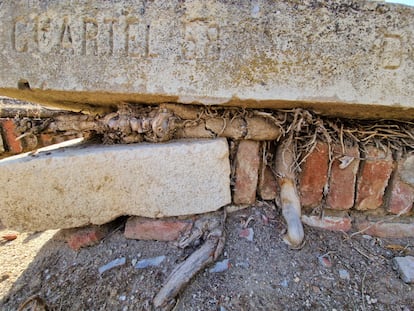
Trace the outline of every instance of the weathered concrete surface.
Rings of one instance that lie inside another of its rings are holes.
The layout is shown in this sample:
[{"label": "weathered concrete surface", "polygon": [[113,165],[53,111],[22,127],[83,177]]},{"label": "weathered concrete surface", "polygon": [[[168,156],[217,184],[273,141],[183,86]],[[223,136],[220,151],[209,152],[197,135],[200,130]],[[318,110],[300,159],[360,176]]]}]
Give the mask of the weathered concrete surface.
[{"label": "weathered concrete surface", "polygon": [[0,94],[60,106],[78,104],[78,108],[93,109],[89,105],[111,105],[123,101],[156,103],[165,101],[187,103],[242,105],[248,107],[308,107],[330,114],[340,114],[361,117],[389,117],[412,118],[414,111],[414,8],[371,1],[283,1],[259,0],[234,2],[209,0],[183,1],[179,0],[131,1],[86,1],[19,0],[0,2]]},{"label": "weathered concrete surface", "polygon": [[0,219],[6,227],[24,230],[42,230],[52,228],[67,228],[93,224],[103,224],[121,215],[133,215],[149,217],[175,216],[213,211],[231,202],[230,189],[230,169],[227,143],[225,139],[211,140],[184,141],[156,144],[74,147],[41,153],[35,156],[13,157],[0,161]]}]

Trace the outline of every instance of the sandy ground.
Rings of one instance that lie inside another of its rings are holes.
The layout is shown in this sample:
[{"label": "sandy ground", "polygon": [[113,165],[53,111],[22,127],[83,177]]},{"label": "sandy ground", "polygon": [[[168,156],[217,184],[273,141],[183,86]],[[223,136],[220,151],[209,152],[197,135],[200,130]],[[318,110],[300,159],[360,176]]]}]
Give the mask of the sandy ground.
[{"label": "sandy ground", "polygon": [[[267,204],[260,207],[253,207],[231,214],[228,218],[226,226],[227,238],[224,251],[219,260],[229,259],[228,269],[218,273],[210,272],[211,266],[199,273],[178,296],[174,310],[343,310],[414,310],[414,286],[405,284],[393,268],[392,260],[395,256],[414,255],[414,241],[410,239],[380,239],[360,234],[352,236],[343,233],[322,231],[305,227],[306,243],[301,250],[292,250],[281,241],[286,228],[279,211]],[[189,256],[195,249],[178,249],[173,243],[129,240],[123,236],[123,228],[119,228],[97,245],[74,252],[58,236],[55,231],[35,233],[20,233],[15,241],[0,241],[0,310],[17,310],[30,296],[40,296],[50,310],[152,310],[151,301],[175,266]],[[140,259],[163,255],[167,258],[158,266],[139,269],[133,267]],[[98,268],[117,258],[125,258],[126,263],[100,274]],[[250,217],[248,225],[254,232],[253,241],[239,236],[243,226]],[[0,236],[11,232],[3,229]]]}]

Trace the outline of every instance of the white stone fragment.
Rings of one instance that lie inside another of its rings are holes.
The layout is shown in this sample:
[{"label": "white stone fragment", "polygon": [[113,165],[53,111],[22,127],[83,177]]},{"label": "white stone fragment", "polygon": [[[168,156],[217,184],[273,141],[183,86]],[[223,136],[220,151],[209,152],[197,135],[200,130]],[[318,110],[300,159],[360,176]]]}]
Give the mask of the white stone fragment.
[{"label": "white stone fragment", "polygon": [[394,263],[400,274],[401,279],[406,283],[414,283],[414,257],[412,256],[408,256],[404,257],[395,257],[394,259]]},{"label": "white stone fragment", "polygon": [[404,162],[401,171],[401,179],[408,184],[409,184],[414,187],[414,155],[412,155],[408,157],[407,158]]},{"label": "white stone fragment", "polygon": [[102,274],[107,271],[115,267],[121,266],[125,264],[126,260],[126,258],[124,257],[120,258],[119,258],[112,261],[107,264],[103,265],[104,266],[99,267],[98,272],[99,270],[99,274]]},{"label": "white stone fragment", "polygon": [[6,227],[22,230],[42,230],[54,228],[66,228],[82,226],[89,224],[103,224],[123,215],[132,215],[148,217],[158,217],[196,214],[214,211],[231,202],[230,185],[230,170],[228,145],[225,139],[215,140],[187,140],[158,144],[145,143],[132,145],[96,146],[79,146],[7,158],[0,161],[0,218]]},{"label": "white stone fragment", "polygon": [[3,141],[1,134],[1,131],[0,134],[0,153],[3,153],[5,151]]}]

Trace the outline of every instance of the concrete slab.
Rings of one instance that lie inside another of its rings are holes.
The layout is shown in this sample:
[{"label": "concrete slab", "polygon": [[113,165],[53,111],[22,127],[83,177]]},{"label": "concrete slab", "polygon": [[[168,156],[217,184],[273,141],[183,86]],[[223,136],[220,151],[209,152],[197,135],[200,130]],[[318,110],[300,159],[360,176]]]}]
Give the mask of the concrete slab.
[{"label": "concrete slab", "polygon": [[231,202],[230,187],[230,170],[227,141],[224,139],[208,140],[178,141],[159,144],[148,144],[104,146],[73,147],[8,158],[0,161],[0,219],[6,227],[21,230],[42,230],[56,228],[68,228],[82,226],[89,224],[102,224],[122,215],[132,215],[150,217],[176,216],[214,211]]},{"label": "concrete slab", "polygon": [[156,103],[163,102],[239,105],[246,107],[303,107],[312,108],[327,114],[361,117],[390,117],[411,119],[414,114],[414,49],[414,7],[371,1],[346,2],[337,0],[310,2],[258,0],[237,2],[205,0],[186,1],[176,0],[134,1],[130,0],[112,1],[98,0],[93,2],[85,1],[18,0],[2,2],[0,13],[0,62],[0,94],[61,107],[66,106],[95,110],[94,105],[110,106],[123,101]]}]

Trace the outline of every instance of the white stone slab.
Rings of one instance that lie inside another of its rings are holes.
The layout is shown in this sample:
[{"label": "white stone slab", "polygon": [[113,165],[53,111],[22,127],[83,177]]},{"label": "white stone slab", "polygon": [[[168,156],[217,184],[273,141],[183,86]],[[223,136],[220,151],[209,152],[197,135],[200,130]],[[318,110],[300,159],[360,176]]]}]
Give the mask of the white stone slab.
[{"label": "white stone slab", "polygon": [[231,202],[230,185],[230,167],[227,141],[224,139],[208,140],[178,141],[160,144],[148,144],[101,146],[79,146],[43,152],[33,156],[29,155],[13,157],[0,161],[0,218],[6,227],[22,230],[42,230],[56,228],[67,228],[91,224],[102,224],[122,215],[133,215],[149,217],[161,217],[203,213],[213,211]]},{"label": "white stone slab", "polygon": [[[110,1],[103,0],[87,1],[16,0],[2,1],[0,13],[0,94],[59,105],[82,103],[110,105],[124,101],[152,103],[166,101],[189,103],[241,105],[247,107],[309,107],[331,114],[343,114],[357,116],[412,118],[414,111],[414,7],[383,3],[379,1],[275,1],[271,0],[229,1],[200,0],[190,1],[173,0],[135,1],[130,0]],[[24,82],[17,91],[18,81],[23,78],[29,82],[31,91]]]}]

